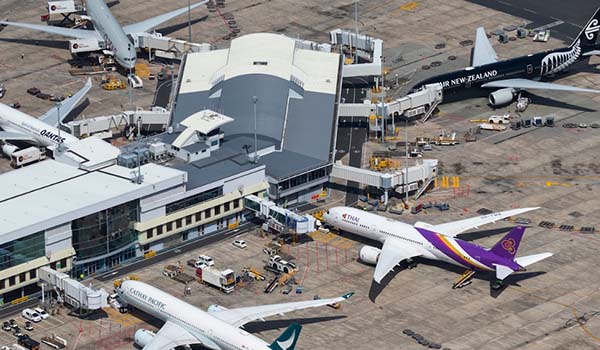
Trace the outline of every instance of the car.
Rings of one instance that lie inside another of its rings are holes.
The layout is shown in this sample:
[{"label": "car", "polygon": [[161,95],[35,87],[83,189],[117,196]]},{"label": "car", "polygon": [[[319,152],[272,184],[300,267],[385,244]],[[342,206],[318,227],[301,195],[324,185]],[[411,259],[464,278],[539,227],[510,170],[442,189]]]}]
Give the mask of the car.
[{"label": "car", "polygon": [[134,74],[128,76],[128,82],[131,87],[135,89],[144,87],[143,86],[143,82],[142,79],[138,76]]},{"label": "car", "polygon": [[17,337],[19,337],[23,335],[23,334],[20,329],[21,328],[17,327],[13,329],[13,335]]},{"label": "car", "polygon": [[33,310],[36,312],[40,315],[42,319],[47,319],[49,316],[49,314],[43,309],[39,307],[38,307]]},{"label": "car", "polygon": [[586,128],[589,126],[585,123],[581,123],[577,125],[579,126],[577,127],[582,128]]},{"label": "car", "polygon": [[113,294],[109,296],[108,301],[110,306],[121,313],[127,313],[128,309],[124,302],[122,302],[117,294]]},{"label": "car", "polygon": [[22,316],[26,319],[30,321],[36,322],[40,322],[42,319],[40,315],[36,312],[33,310],[29,308],[27,308],[22,311]]},{"label": "car", "polygon": [[16,322],[16,320],[12,319],[9,320],[9,321],[11,328],[17,328],[18,326]]},{"label": "car", "polygon": [[207,266],[214,266],[215,264],[214,259],[211,257],[207,255],[200,255],[198,258],[198,263],[203,264]]},{"label": "car", "polygon": [[2,327],[3,330],[6,331],[10,331],[12,328],[9,322],[8,321],[4,321]]},{"label": "car", "polygon": [[53,96],[45,93],[43,93],[41,92],[36,95],[34,95],[38,98],[45,100],[48,100]]},{"label": "car", "polygon": [[32,94],[30,95],[37,96],[41,91],[41,90],[35,87],[33,87],[28,89],[27,88],[27,93]]},{"label": "car", "polygon": [[24,329],[28,331],[32,331],[33,329],[32,325],[30,321],[26,321],[25,324]]},{"label": "car", "polygon": [[247,248],[247,242],[246,244],[245,240],[234,240],[232,244],[237,247],[242,249]]},{"label": "car", "polygon": [[51,101],[56,102],[61,102],[61,101],[65,100],[65,96],[56,96],[50,95],[52,96],[48,99]]},{"label": "car", "polygon": [[4,86],[0,86],[0,98],[4,97],[4,96],[6,92],[6,88]]},{"label": "car", "polygon": [[8,104],[8,106],[15,109],[19,109],[21,106],[19,102],[15,102],[15,103]]}]

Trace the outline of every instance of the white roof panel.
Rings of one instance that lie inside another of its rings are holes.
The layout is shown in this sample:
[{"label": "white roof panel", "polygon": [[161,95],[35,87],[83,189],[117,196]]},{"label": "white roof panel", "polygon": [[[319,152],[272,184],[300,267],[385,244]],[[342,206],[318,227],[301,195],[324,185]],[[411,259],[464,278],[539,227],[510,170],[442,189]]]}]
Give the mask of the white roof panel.
[{"label": "white roof panel", "polygon": [[[80,217],[91,214],[110,207],[146,196],[155,192],[181,184],[186,181],[186,173],[175,169],[154,164],[148,164],[141,166],[143,181],[140,185],[131,180],[136,169],[130,169],[118,166],[112,166],[97,171],[85,172],[53,160],[47,160],[41,167],[34,165],[0,176],[3,197],[0,201],[0,244],[13,239],[59,225]],[[38,176],[47,178],[46,174],[50,174],[50,181],[39,181]],[[7,186],[14,189],[10,192],[3,189]],[[17,178],[12,174],[20,172],[21,177]],[[19,193],[16,188],[22,189]]]}]

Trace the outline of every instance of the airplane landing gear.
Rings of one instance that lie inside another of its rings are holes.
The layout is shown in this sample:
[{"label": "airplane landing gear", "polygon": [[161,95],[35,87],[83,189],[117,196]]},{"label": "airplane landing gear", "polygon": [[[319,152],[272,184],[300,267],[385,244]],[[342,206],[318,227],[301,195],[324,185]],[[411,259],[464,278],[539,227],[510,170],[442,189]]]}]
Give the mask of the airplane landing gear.
[{"label": "airplane landing gear", "polygon": [[417,267],[417,263],[412,259],[406,259],[407,267],[408,269],[412,269]]},{"label": "airplane landing gear", "polygon": [[494,283],[491,288],[494,290],[498,290],[502,288],[504,284],[503,281],[504,280],[496,279]]}]

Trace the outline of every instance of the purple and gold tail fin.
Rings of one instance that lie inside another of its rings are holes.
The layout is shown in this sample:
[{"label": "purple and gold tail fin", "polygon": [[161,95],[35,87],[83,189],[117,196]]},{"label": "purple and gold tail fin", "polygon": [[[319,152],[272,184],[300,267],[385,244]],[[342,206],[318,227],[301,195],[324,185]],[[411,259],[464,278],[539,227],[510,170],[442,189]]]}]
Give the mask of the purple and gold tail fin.
[{"label": "purple and gold tail fin", "polygon": [[514,228],[507,234],[497,243],[492,247],[491,252],[498,256],[512,260],[514,259],[518,250],[521,239],[526,227],[518,226]]}]

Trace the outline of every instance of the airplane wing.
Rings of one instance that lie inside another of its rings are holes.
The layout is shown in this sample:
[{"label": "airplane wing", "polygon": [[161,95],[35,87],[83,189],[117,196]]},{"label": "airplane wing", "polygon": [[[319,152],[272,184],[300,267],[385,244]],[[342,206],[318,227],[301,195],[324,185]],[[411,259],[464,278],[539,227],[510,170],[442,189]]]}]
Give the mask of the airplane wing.
[{"label": "airplane wing", "polygon": [[[185,7],[180,9],[169,12],[137,23],[129,25],[122,27],[126,34],[132,34],[146,32],[155,27],[171,19],[187,12],[189,7]],[[194,4],[190,6],[190,10],[205,4],[209,0],[205,0]]]},{"label": "airplane wing", "polygon": [[0,25],[13,26],[35,30],[44,32],[73,38],[86,39],[95,39],[102,40],[101,36],[97,32],[93,30],[72,29],[46,25],[40,25],[25,23],[12,22],[4,21],[0,21]]},{"label": "airplane wing", "polygon": [[13,140],[16,141],[36,141],[27,135],[26,134],[15,131],[16,132],[8,131],[0,131],[0,140],[5,141]]},{"label": "airplane wing", "polygon": [[200,334],[197,333],[198,337],[191,334],[183,328],[169,321],[167,321],[154,337],[150,343],[145,346],[142,350],[158,350],[173,349],[178,346],[182,346],[190,344],[196,344],[201,343],[202,345],[211,349],[219,350],[221,349],[215,342]]},{"label": "airplane wing", "polygon": [[91,78],[88,79],[84,87],[72,96],[59,103],[60,107],[60,121],[58,114],[58,109],[56,106],[51,109],[38,119],[52,126],[57,127],[64,119],[73,109],[85,96],[92,86]]},{"label": "airplane wing", "polygon": [[351,297],[355,293],[351,292],[337,298],[323,299],[286,303],[247,307],[231,309],[225,309],[209,312],[214,316],[221,320],[237,327],[241,327],[250,322],[257,320],[262,320],[266,317],[277,315],[282,315],[288,312],[304,309],[328,305],[344,301]]},{"label": "airplane wing", "polygon": [[529,208],[522,208],[499,212],[452,222],[437,225],[433,225],[421,222],[415,223],[414,227],[424,228],[433,232],[442,234],[446,236],[454,237],[470,229],[479,227],[486,224],[493,223],[500,220],[534,210],[539,209],[539,207],[533,207]]},{"label": "airplane wing", "polygon": [[397,239],[391,238],[387,238],[384,243],[375,270],[373,278],[377,283],[381,283],[381,280],[396,266],[402,261],[404,260],[422,255],[422,253],[414,247],[403,243]]},{"label": "airplane wing", "polygon": [[560,91],[581,92],[587,92],[600,93],[600,90],[596,90],[552,83],[542,82],[532,80],[517,78],[513,79],[500,80],[487,83],[482,85],[482,87],[487,88],[512,88],[528,90],[533,90],[537,89],[542,90],[556,90]]},{"label": "airplane wing", "polygon": [[473,53],[471,65],[473,67],[491,63],[497,62],[497,55],[487,37],[487,35],[483,27],[478,27],[476,34],[476,40]]}]

